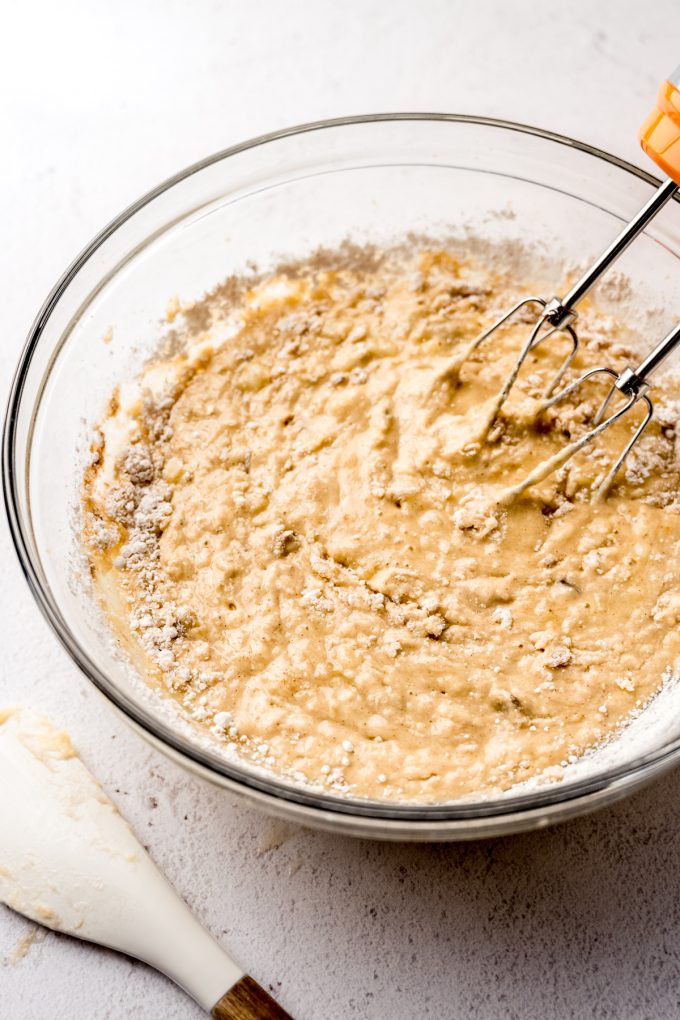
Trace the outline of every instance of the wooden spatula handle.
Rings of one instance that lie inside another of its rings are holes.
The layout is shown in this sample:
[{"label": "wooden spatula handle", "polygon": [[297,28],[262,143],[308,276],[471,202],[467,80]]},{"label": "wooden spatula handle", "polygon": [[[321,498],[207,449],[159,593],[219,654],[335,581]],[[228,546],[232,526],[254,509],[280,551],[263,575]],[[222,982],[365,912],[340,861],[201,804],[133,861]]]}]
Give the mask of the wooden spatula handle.
[{"label": "wooden spatula handle", "polygon": [[255,981],[247,975],[241,979],[216,1003],[211,1012],[212,1020],[292,1020],[289,1014]]}]

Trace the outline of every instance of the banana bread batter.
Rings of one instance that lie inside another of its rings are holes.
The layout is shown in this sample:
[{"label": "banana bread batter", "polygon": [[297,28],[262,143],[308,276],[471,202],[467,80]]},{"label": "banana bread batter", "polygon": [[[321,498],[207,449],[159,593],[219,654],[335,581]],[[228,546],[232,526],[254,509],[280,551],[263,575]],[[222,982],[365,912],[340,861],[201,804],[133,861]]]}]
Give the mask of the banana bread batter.
[{"label": "banana bread batter", "polygon": [[[521,324],[495,336],[452,372],[456,351],[522,294],[517,281],[439,249],[406,254],[401,251],[289,269],[253,287],[237,302],[230,288],[182,314],[195,343],[164,359],[171,383],[114,396],[85,481],[85,533],[93,574],[118,632],[149,681],[166,689],[227,751],[291,777],[345,794],[425,802],[495,794],[531,778],[559,779],[566,764],[617,731],[680,666],[680,514],[677,412],[670,383],[655,386],[657,415],[603,503],[593,505],[589,493],[639,421],[635,412],[593,446],[507,506],[496,497],[588,427],[604,393],[596,384],[537,418],[540,396],[566,353],[564,338],[537,347],[484,444],[476,437],[527,332]],[[602,363],[621,368],[631,355],[616,323],[591,311],[582,315],[577,371]],[[123,449],[113,443],[114,426],[128,429]]]}]

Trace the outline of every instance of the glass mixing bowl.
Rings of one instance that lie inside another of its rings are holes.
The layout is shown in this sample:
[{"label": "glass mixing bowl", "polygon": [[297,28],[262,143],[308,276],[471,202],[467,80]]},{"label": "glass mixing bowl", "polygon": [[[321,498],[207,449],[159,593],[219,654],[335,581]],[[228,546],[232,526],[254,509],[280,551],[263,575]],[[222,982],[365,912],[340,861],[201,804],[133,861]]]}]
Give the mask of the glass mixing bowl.
[{"label": "glass mixing bowl", "polygon": [[[175,176],[130,207],[101,232],[63,275],[39,312],[24,349],[11,392],[4,433],[3,474],[6,505],[16,549],[34,596],[63,645],[86,675],[140,733],[185,766],[277,815],[340,832],[382,838],[421,840],[475,838],[545,825],[616,799],[670,766],[680,754],[680,712],[663,705],[655,725],[642,729],[615,754],[594,755],[587,768],[560,783],[490,799],[423,806],[369,801],[318,793],[225,760],[148,689],[117,650],[93,596],[77,576],[82,561],[77,522],[78,493],[90,435],[117,382],[134,377],[158,339],[160,321],[172,295],[189,302],[254,262],[262,271],[321,246],[332,247],[346,238],[386,245],[407,235],[484,237],[512,253],[515,239],[537,246],[556,263],[580,264],[596,255],[651,194],[658,181],[627,163],[573,140],[512,123],[462,116],[408,114],[360,117],[312,124],[266,136],[217,154]],[[680,309],[680,204],[672,201],[620,262],[633,283],[627,313],[638,321],[643,344],[654,342]],[[112,327],[113,341],[101,342]]]}]

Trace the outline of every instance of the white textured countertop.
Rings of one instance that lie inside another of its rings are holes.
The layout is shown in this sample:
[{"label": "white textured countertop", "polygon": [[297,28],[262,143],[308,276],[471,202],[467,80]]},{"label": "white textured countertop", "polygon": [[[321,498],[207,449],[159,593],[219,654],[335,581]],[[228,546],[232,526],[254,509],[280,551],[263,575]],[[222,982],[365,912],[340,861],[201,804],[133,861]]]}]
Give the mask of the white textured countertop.
[{"label": "white textured countertop", "polygon": [[[467,846],[371,845],[285,827],[229,803],[219,791],[189,776],[147,746],[113,715],[68,659],[41,618],[21,577],[3,518],[0,527],[0,703],[29,702],[69,729],[85,760],[132,821],[143,842],[208,927],[264,986],[268,985],[298,1020],[449,1018],[663,1018],[680,1016],[680,770],[615,808],[548,832]],[[1,366],[1,401],[33,314],[62,269],[100,227],[133,199],[179,168],[219,148],[279,127],[323,117],[383,110],[467,111],[522,121],[570,134],[643,164],[634,135],[661,78],[680,62],[677,0],[576,0],[560,5],[539,0],[287,0],[186,0],[63,0],[59,4],[27,0],[4,6],[0,78]],[[0,1019],[199,1018],[199,1009],[169,982],[137,963],[50,933],[18,960],[17,945],[33,926],[0,906]]]}]

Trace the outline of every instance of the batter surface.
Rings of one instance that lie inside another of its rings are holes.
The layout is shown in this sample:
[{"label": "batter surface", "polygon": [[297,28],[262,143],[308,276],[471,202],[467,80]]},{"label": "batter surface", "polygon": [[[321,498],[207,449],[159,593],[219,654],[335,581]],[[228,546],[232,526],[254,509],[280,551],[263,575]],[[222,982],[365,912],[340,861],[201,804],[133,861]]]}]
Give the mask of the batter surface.
[{"label": "batter surface", "polygon": [[[566,764],[616,731],[680,666],[680,547],[676,405],[662,383],[654,388],[658,414],[604,503],[593,504],[589,494],[639,420],[635,412],[588,450],[507,506],[497,496],[588,427],[605,391],[596,384],[537,418],[540,396],[566,353],[565,340],[545,343],[530,356],[486,443],[476,441],[490,407],[527,333],[521,324],[498,334],[457,367],[455,354],[497,314],[524,294],[526,284],[436,249],[333,260],[284,272],[236,298],[229,286],[180,318],[195,343],[165,359],[165,383],[143,381],[133,395],[115,394],[85,482],[86,538],[94,575],[116,629],[150,682],[167,688],[194,720],[230,752],[333,792],[425,802],[495,794],[531,778],[559,779]],[[574,369],[605,363],[620,369],[633,356],[615,322],[590,312],[580,322],[582,348]]]}]

